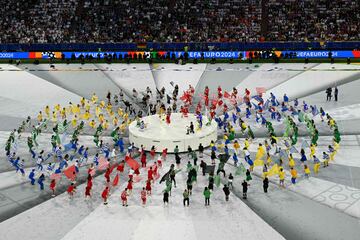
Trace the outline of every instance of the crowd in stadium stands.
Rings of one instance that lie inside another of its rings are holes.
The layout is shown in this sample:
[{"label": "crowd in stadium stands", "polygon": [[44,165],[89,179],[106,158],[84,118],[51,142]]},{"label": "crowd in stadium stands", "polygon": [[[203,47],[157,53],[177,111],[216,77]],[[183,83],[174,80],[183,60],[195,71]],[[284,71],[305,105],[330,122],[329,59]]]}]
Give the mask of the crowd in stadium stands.
[{"label": "crowd in stadium stands", "polygon": [[296,0],[269,0],[268,5],[269,32],[267,40],[294,41],[321,41],[325,40],[330,41],[349,41],[360,40],[360,29],[359,25],[360,15],[360,1],[346,0]]},{"label": "crowd in stadium stands", "polygon": [[73,31],[73,25],[75,18],[79,0],[11,0],[9,1],[2,1],[0,12],[0,43],[50,43],[73,42],[79,41]]},{"label": "crowd in stadium stands", "polygon": [[253,42],[265,40],[270,41],[307,41],[360,40],[360,34],[360,2],[351,0],[233,0],[189,0],[185,1],[169,0],[53,0],[10,0],[3,2],[0,11],[0,43],[44,43],[89,42],[215,42]]}]

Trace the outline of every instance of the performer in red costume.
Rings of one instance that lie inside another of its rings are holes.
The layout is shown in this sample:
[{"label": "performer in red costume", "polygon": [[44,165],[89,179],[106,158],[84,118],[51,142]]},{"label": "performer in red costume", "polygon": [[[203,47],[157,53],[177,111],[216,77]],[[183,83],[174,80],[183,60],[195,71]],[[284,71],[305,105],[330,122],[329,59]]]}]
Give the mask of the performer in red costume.
[{"label": "performer in red costume", "polygon": [[152,167],[150,167],[150,169],[148,171],[148,181],[151,181],[149,182],[153,181],[153,172],[154,174]]},{"label": "performer in red costume", "polygon": [[180,112],[182,113],[182,117],[188,117],[188,110],[187,106],[181,106]]},{"label": "performer in red costume", "polygon": [[245,91],[245,95],[248,97],[250,97],[250,92],[246,87]]},{"label": "performer in red costume", "polygon": [[195,113],[196,111],[196,114],[199,114],[201,111],[202,107],[201,102],[198,102],[196,109]]},{"label": "performer in red costume", "polygon": [[166,122],[169,126],[171,122],[171,109],[167,109],[166,118]]},{"label": "performer in red costume", "polygon": [[152,189],[151,184],[151,180],[147,180],[146,185],[146,191],[148,195],[151,195],[151,191]]},{"label": "performer in red costume", "polygon": [[215,111],[216,109],[216,105],[217,107],[218,101],[215,99],[213,99],[211,105],[210,109]]},{"label": "performer in red costume", "polygon": [[219,107],[222,106],[223,102],[222,99],[219,99],[218,104]]},{"label": "performer in red costume", "polygon": [[189,85],[189,89],[188,90],[191,96],[192,95],[196,92],[195,91],[194,87],[191,86],[193,85]]},{"label": "performer in red costume", "polygon": [[143,188],[140,194],[141,196],[141,198],[143,206],[147,205],[146,204],[147,193],[145,189],[146,188]]},{"label": "performer in red costume", "polygon": [[102,195],[104,205],[107,205],[107,201],[109,193],[109,187],[106,187],[103,191],[101,197]]},{"label": "performer in red costume", "polygon": [[206,86],[204,91],[204,95],[208,97],[209,97],[209,88],[210,87]]},{"label": "performer in red costume", "polygon": [[224,103],[223,110],[224,113],[228,111],[228,106],[225,104]]},{"label": "performer in red costume", "polygon": [[204,97],[205,106],[208,107],[209,105],[209,98],[206,94]]},{"label": "performer in red costume", "polygon": [[216,114],[214,110],[212,108],[210,111],[210,118],[213,119],[214,119],[214,118]]},{"label": "performer in red costume", "polygon": [[121,172],[120,173],[124,171],[124,166],[125,168],[124,164],[125,166],[125,161],[122,161],[117,167],[117,171]]},{"label": "performer in red costume", "polygon": [[141,160],[142,167],[146,167],[146,155],[145,150],[142,154],[141,152],[141,158],[140,156]]},{"label": "performer in red costume", "polygon": [[210,87],[206,86],[204,92],[204,102],[206,107],[210,106],[209,105],[209,88]]},{"label": "performer in red costume", "polygon": [[128,194],[127,190],[129,189],[125,188],[125,190],[121,193],[121,197],[122,205],[127,207],[128,206],[127,202],[127,198],[129,194]]},{"label": "performer in red costume", "polygon": [[217,88],[218,94],[218,98],[221,99],[223,95],[222,92],[222,90],[221,86],[218,86],[218,90]]},{"label": "performer in red costume", "polygon": [[[166,161],[167,153],[168,149],[166,148],[164,148],[162,152],[162,160],[165,161]],[[161,167],[161,165],[158,166]],[[159,162],[158,163],[159,165]]]},{"label": "performer in red costume", "polygon": [[56,180],[54,179],[52,179],[50,184],[50,188],[52,192],[52,197],[56,196],[55,195]]},{"label": "performer in red costume", "polygon": [[187,91],[180,97],[180,101],[181,99],[185,105],[191,105],[192,103],[192,96],[190,92],[188,91]]},{"label": "performer in red costume", "polygon": [[133,187],[133,183],[132,179],[129,179],[128,181],[127,188],[130,194],[132,191]]},{"label": "performer in red costume", "polygon": [[245,91],[244,102],[247,104],[251,103],[250,102],[250,92],[246,87]]}]

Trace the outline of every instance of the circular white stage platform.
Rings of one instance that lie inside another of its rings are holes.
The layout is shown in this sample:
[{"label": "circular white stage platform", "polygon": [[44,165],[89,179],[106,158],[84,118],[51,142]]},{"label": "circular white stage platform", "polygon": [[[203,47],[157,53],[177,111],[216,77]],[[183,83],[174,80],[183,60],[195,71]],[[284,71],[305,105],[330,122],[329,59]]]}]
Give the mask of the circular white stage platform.
[{"label": "circular white stage platform", "polygon": [[[186,152],[189,145],[193,149],[197,149],[200,143],[205,147],[209,146],[211,141],[217,141],[217,125],[215,121],[212,121],[211,125],[207,126],[208,118],[203,116],[203,126],[201,130],[196,130],[197,124],[196,116],[194,114],[190,114],[187,118],[182,118],[180,113],[173,113],[171,116],[171,123],[168,125],[160,119],[158,115],[147,116],[142,118],[147,127],[143,130],[136,126],[136,122],[131,123],[129,127],[129,138],[130,142],[135,144],[136,147],[143,145],[146,150],[150,150],[152,146],[155,146],[157,152],[162,152],[163,148],[167,148],[169,153],[173,152],[175,147],[178,146],[180,152]],[[187,126],[189,126],[192,121],[195,127],[195,134],[191,134],[187,135],[186,132]]]}]

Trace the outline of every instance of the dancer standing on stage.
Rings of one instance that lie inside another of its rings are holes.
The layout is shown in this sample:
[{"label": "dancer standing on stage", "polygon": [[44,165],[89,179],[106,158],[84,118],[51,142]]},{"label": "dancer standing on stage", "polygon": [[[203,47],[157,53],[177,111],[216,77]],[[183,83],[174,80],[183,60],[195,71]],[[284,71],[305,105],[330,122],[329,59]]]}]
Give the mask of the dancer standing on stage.
[{"label": "dancer standing on stage", "polygon": [[166,122],[169,126],[171,122],[171,108],[168,108],[166,114]]},{"label": "dancer standing on stage", "polygon": [[147,193],[145,188],[144,186],[140,194],[141,196],[141,198],[143,206],[147,205],[146,204],[147,197]]}]

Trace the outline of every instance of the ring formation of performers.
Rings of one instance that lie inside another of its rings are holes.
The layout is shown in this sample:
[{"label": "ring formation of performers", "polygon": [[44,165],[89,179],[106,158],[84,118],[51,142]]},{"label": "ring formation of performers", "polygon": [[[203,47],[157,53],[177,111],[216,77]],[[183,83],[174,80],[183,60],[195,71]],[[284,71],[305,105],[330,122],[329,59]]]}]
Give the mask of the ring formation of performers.
[{"label": "ring formation of performers", "polygon": [[[70,102],[65,107],[59,104],[44,107],[37,115],[35,119],[29,117],[16,129],[11,132],[5,146],[5,152],[9,163],[20,176],[31,185],[39,185],[40,190],[45,190],[45,184],[48,184],[50,192],[55,197],[57,186],[67,184],[67,192],[72,199],[82,183],[77,182],[78,176],[82,174],[80,170],[86,168],[87,177],[84,186],[84,198],[93,198],[93,178],[99,175],[104,175],[104,185],[100,196],[107,205],[110,194],[119,188],[120,175],[127,179],[119,197],[123,206],[128,206],[129,196],[134,194],[133,189],[138,189],[142,204],[147,204],[146,200],[151,194],[156,182],[166,183],[162,192],[164,204],[169,202],[172,186],[176,187],[176,174],[186,171],[187,177],[183,194],[184,204],[188,205],[194,187],[202,187],[205,205],[209,205],[212,192],[221,185],[221,177],[226,183],[222,189],[227,202],[235,178],[243,178],[241,185],[245,199],[253,174],[263,177],[263,189],[267,192],[269,181],[277,182],[281,188],[288,184],[296,184],[299,178],[306,178],[320,171],[322,165],[327,168],[334,159],[340,147],[341,136],[335,120],[321,108],[296,100],[291,101],[285,93],[280,100],[271,92],[268,99],[264,98],[265,89],[259,87],[254,95],[246,88],[242,96],[239,89],[233,88],[230,92],[222,90],[220,85],[211,96],[209,87],[205,87],[204,92],[196,96],[194,87],[190,86],[179,97],[179,86],[175,85],[172,90],[163,88],[154,93],[147,86],[146,91],[139,93],[134,89],[132,97],[126,97],[122,90],[117,94],[109,92],[102,100],[94,93],[90,99],[81,98],[78,104]],[[134,144],[127,142],[128,125],[135,120],[140,129],[146,131],[147,125],[141,118],[146,115],[158,115],[161,122],[171,125],[171,114],[179,111],[185,119],[193,108],[196,119],[196,127],[192,121],[186,128],[186,134],[192,134],[215,121],[222,136],[207,149],[200,144],[197,150],[189,148],[187,154],[180,154],[178,149],[174,148],[174,162],[167,162],[168,170],[163,165],[168,161],[167,149],[163,149],[161,155],[157,158],[155,149],[135,148]],[[318,126],[324,126],[333,133],[333,143],[325,147],[318,147],[319,133]],[[206,186],[197,186],[198,178],[206,176]],[[299,142],[299,132],[305,137]],[[209,122],[202,123],[205,115]],[[27,142],[27,149],[20,143]],[[198,156],[202,160],[198,164]]]}]

